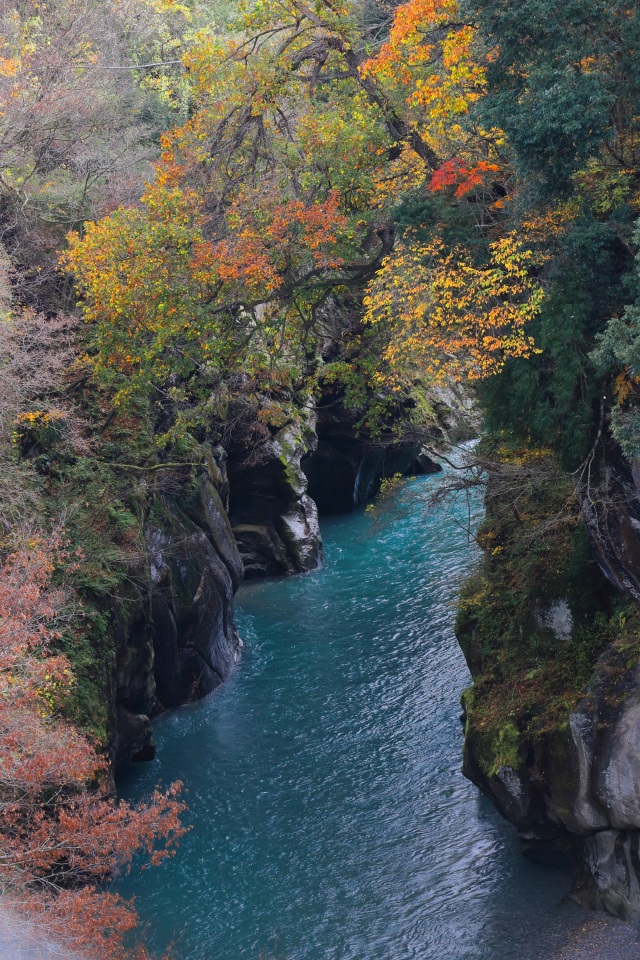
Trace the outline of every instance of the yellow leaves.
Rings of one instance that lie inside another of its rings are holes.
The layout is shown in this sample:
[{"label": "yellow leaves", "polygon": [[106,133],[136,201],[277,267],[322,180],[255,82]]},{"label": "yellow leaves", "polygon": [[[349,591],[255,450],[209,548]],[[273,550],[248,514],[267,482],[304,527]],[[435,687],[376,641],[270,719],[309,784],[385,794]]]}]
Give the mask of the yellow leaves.
[{"label": "yellow leaves", "polygon": [[501,369],[507,357],[527,357],[536,350],[524,327],[539,313],[543,297],[543,290],[531,276],[531,269],[536,263],[535,256],[512,234],[490,244],[490,260],[478,267],[463,249],[446,250],[438,238],[427,244],[402,244],[387,258],[369,286],[364,302],[366,324],[387,323],[392,331],[383,356],[378,382],[394,389],[417,378],[478,379],[493,375]]},{"label": "yellow leaves", "polygon": [[15,419],[16,429],[12,435],[14,443],[18,441],[23,434],[25,429],[39,427],[46,428],[64,418],[61,410],[51,409],[47,411],[39,410],[28,411],[18,414]]},{"label": "yellow leaves", "polygon": [[[520,446],[516,448],[502,444],[496,448],[496,453],[502,462],[519,467],[539,463],[554,457],[552,449],[548,447],[538,446]],[[531,438],[527,436],[527,443],[531,445]]]},{"label": "yellow leaves", "polygon": [[410,145],[405,143],[401,147],[398,155],[380,166],[379,170],[374,173],[373,180],[375,192],[372,202],[373,209],[382,209],[391,201],[395,201],[399,195],[420,185],[424,178],[424,164],[420,157],[416,154]]},{"label": "yellow leaves", "polygon": [[16,76],[21,68],[21,62],[16,58],[9,59],[0,57],[0,76],[8,77],[12,77]]},{"label": "yellow leaves", "polygon": [[161,14],[169,13],[174,14],[179,13],[189,22],[193,19],[192,14],[188,6],[175,0],[142,0],[143,4],[155,12]]},{"label": "yellow leaves", "polygon": [[[578,200],[572,198],[566,201],[550,206],[523,221],[522,228],[531,243],[540,244],[548,246],[550,241],[557,239],[567,229],[580,213],[581,206]],[[547,252],[547,259],[551,255]]]},{"label": "yellow leaves", "polygon": [[625,370],[616,377],[614,384],[614,391],[617,403],[622,406],[627,399],[635,393],[637,386],[637,381],[633,380],[629,375],[628,370]]},{"label": "yellow leaves", "polygon": [[372,76],[402,97],[425,138],[430,139],[450,136],[449,126],[468,112],[470,105],[482,95],[485,87],[485,72],[473,53],[476,41],[475,28],[461,23],[457,0],[409,0],[396,9],[389,39],[382,47],[379,53],[364,65],[363,74]]}]

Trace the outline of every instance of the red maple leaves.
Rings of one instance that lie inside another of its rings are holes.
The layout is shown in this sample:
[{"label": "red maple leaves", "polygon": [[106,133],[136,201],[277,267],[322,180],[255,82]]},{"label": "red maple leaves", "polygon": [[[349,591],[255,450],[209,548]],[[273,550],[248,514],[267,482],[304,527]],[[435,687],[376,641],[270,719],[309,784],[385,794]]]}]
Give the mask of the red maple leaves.
[{"label": "red maple leaves", "polygon": [[500,166],[485,161],[481,161],[469,166],[461,159],[456,156],[444,162],[433,174],[429,184],[430,191],[441,191],[454,187],[453,195],[458,198],[463,197],[480,187],[484,187],[489,176],[500,172]]}]

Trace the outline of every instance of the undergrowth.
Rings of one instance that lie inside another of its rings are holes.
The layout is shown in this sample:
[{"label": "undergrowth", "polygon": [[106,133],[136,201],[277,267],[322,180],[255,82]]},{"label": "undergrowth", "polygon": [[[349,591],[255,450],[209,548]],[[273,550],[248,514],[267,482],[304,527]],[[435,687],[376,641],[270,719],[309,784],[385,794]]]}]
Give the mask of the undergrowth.
[{"label": "undergrowth", "polygon": [[[615,656],[616,669],[628,668],[640,659],[640,617],[630,602],[614,594],[598,568],[579,509],[571,478],[559,470],[549,451],[523,451],[494,444],[495,465],[488,488],[486,519],[477,536],[484,555],[479,568],[466,584],[459,605],[456,631],[472,673],[475,686],[465,694],[467,730],[481,745],[480,764],[488,774],[503,766],[516,766],[523,742],[544,736],[563,723],[585,694],[600,658]],[[571,613],[565,636],[554,629],[548,614],[554,607]]]}]

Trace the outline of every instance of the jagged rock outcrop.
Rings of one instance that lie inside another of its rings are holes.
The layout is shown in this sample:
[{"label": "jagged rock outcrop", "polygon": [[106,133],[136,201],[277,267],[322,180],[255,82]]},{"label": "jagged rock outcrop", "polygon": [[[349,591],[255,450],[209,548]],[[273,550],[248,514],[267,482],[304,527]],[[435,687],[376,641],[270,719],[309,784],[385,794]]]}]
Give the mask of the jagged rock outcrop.
[{"label": "jagged rock outcrop", "polygon": [[627,668],[621,656],[612,651],[600,662],[590,691],[564,721],[544,735],[521,740],[516,758],[487,772],[480,759],[484,748],[473,731],[465,743],[464,773],[490,797],[503,815],[517,826],[525,854],[535,859],[569,867],[575,878],[574,896],[587,906],[604,908],[625,919],[640,920],[640,758],[638,745],[640,733],[640,667]]},{"label": "jagged rock outcrop", "polygon": [[241,418],[229,442],[230,520],[247,577],[307,572],[321,565],[323,553],[316,504],[307,492],[307,479],[300,466],[302,457],[316,447],[315,417],[309,412],[266,435],[252,432],[253,422]]},{"label": "jagged rock outcrop", "polygon": [[226,493],[225,451],[219,448],[207,458],[207,469],[179,493],[155,494],[150,502],[145,523],[148,569],[145,588],[120,599],[116,620],[117,655],[116,666],[116,717],[114,743],[116,763],[132,758],[144,759],[153,755],[150,717],[164,708],[174,707],[209,693],[229,676],[237,662],[241,645],[233,623],[233,596],[243,577],[243,567],[220,492]]},{"label": "jagged rock outcrop", "polygon": [[210,692],[230,675],[238,656],[239,644],[233,621],[233,596],[242,579],[243,569],[224,506],[215,487],[208,476],[203,476],[194,492],[184,498],[158,498],[152,508],[147,528],[152,587],[151,600],[153,626],[154,672],[156,684],[156,703],[165,707],[174,707]]}]

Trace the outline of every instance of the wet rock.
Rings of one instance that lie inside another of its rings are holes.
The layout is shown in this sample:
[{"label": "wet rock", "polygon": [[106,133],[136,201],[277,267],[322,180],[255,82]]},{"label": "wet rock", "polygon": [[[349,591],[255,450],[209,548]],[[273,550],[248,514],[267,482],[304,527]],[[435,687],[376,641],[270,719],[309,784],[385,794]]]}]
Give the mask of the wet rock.
[{"label": "wet rock", "polygon": [[154,673],[154,659],[153,636],[148,594],[143,585],[139,570],[135,570],[123,589],[113,610],[113,628],[116,653],[111,746],[116,767],[151,749],[151,725],[149,717],[154,710],[156,701],[156,685]]}]

